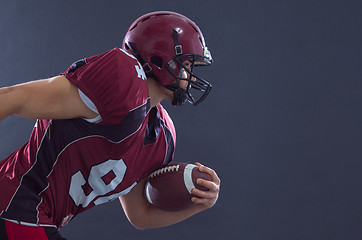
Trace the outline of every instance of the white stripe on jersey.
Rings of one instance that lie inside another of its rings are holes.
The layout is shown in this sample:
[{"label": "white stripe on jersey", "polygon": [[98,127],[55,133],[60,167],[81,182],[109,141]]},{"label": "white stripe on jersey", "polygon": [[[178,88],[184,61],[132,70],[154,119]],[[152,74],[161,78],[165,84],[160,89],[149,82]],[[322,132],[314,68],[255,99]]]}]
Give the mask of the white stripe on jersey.
[{"label": "white stripe on jersey", "polygon": [[99,112],[97,108],[93,102],[79,89],[78,90],[79,94],[82,100],[89,109],[98,114],[98,116],[92,119],[89,119],[83,118],[87,121],[91,123],[98,123],[102,121],[102,117],[99,114]]}]

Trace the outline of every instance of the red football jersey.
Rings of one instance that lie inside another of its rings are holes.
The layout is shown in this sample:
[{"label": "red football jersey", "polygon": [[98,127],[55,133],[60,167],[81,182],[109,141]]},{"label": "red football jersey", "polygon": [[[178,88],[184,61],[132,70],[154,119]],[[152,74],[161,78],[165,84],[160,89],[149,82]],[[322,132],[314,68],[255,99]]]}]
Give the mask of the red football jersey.
[{"label": "red football jersey", "polygon": [[145,74],[139,62],[132,56],[120,49],[116,48],[105,53],[78,61],[68,68],[66,72],[62,74],[77,87],[84,102],[93,110],[99,113],[99,118],[89,120],[80,118],[65,120],[38,120],[27,143],[8,157],[0,162],[0,218],[16,221],[23,224],[46,226],[55,226],[59,229],[78,214],[92,207],[112,200],[129,192],[136,183],[147,176],[153,171],[168,164],[172,161],[176,141],[174,126],[171,119],[163,107],[159,105],[150,110],[150,104]]}]

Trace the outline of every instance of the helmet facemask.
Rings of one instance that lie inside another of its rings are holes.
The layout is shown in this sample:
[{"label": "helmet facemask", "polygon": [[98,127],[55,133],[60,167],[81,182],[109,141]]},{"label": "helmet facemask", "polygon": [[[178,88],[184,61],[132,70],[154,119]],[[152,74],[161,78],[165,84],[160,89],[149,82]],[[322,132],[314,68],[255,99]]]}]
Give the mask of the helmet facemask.
[{"label": "helmet facemask", "polygon": [[[212,63],[212,59],[210,54],[205,47],[205,55],[187,54],[179,55],[169,62],[165,67],[170,74],[176,79],[174,83],[166,86],[169,89],[173,91],[175,95],[173,105],[181,105],[187,101],[196,106],[202,102],[206,98],[210,91],[212,87],[210,83],[203,79],[197,76],[194,71],[195,67],[208,66]],[[184,89],[180,87],[180,80],[187,81],[187,87]]]},{"label": "helmet facemask", "polygon": [[[179,44],[178,33],[176,29],[173,29],[173,40],[174,38],[176,56],[173,60],[169,61],[166,67],[167,71],[174,77],[177,78],[175,82],[165,87],[173,91],[175,95],[172,104],[177,106],[181,105],[187,101],[196,106],[200,103],[206,98],[210,91],[212,87],[210,83],[194,74],[194,67],[199,66],[209,66],[212,62],[212,58],[210,52],[207,47],[204,47],[204,55],[194,54],[182,54],[182,46]],[[182,80],[187,81],[187,85],[186,89],[180,88],[180,81]]]}]

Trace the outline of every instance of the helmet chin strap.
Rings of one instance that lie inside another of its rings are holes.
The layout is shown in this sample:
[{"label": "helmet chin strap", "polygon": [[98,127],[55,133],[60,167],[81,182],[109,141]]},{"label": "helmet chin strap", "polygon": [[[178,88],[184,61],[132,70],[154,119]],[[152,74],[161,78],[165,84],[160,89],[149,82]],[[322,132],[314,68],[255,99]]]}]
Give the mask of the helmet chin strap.
[{"label": "helmet chin strap", "polygon": [[[172,102],[172,104],[176,106],[180,106],[184,104],[188,99],[188,95],[186,91],[179,87],[179,79],[177,79],[176,84],[176,85],[173,91],[174,93],[174,99]],[[173,30],[173,38],[175,45],[175,50],[176,56],[178,56],[182,55],[182,47],[179,42],[178,36],[178,32],[174,29]]]}]

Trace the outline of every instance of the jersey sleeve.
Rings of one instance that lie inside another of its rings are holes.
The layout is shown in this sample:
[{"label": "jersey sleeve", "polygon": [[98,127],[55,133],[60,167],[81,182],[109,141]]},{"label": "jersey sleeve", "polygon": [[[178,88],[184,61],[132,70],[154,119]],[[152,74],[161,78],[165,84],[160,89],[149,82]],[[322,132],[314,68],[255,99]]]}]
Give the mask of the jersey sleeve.
[{"label": "jersey sleeve", "polygon": [[114,48],[104,53],[87,58],[82,59],[74,63],[68,68],[66,72],[61,73],[83,93],[84,93],[95,106],[101,118],[100,124],[118,124],[128,113],[132,109],[144,103],[148,97],[147,85],[145,79],[140,78],[135,68],[138,64],[137,60],[126,54],[118,48]]}]

